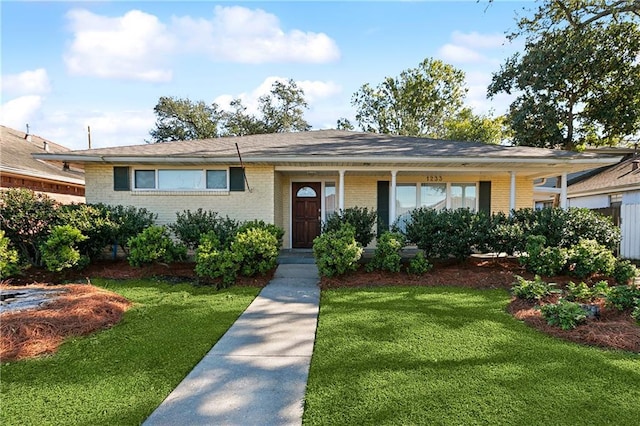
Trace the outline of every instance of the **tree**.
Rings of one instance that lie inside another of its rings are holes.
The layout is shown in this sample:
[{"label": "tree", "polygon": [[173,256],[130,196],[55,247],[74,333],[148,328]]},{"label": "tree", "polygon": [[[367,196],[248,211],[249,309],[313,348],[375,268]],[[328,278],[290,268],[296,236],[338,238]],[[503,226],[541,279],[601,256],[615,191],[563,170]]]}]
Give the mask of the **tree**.
[{"label": "tree", "polygon": [[448,119],[444,122],[445,132],[443,139],[462,141],[473,141],[491,144],[499,144],[509,137],[509,133],[504,116],[493,117],[486,115],[475,115],[470,108],[464,108],[454,117]]},{"label": "tree", "polygon": [[[519,94],[510,107],[508,120],[513,132],[513,144],[520,145],[579,150],[588,145],[615,145],[640,131],[640,65],[637,58],[640,54],[640,32],[633,12],[624,12],[631,7],[640,7],[640,3],[625,1],[613,2],[585,0],[573,0],[559,1],[545,0],[533,18],[520,20],[518,31],[510,37],[526,36],[524,53],[509,57],[498,73],[494,74],[487,93],[490,97],[501,92]],[[630,14],[632,19],[623,19]]]},{"label": "tree", "polygon": [[206,105],[203,101],[193,102],[188,99],[182,99],[170,97],[161,97],[154,110],[157,117],[155,128],[150,131],[152,142],[161,142],[212,138],[220,136],[241,136],[245,135],[309,130],[311,126],[303,119],[304,111],[308,106],[304,98],[304,92],[292,79],[285,82],[277,81],[273,83],[270,93],[259,98],[258,103],[259,116],[247,113],[247,109],[240,99],[235,99],[230,103],[231,111],[222,111],[215,102],[210,106]]},{"label": "tree", "polygon": [[352,123],[346,118],[342,117],[337,120],[336,125],[336,129],[338,130],[342,130],[353,131],[354,127]]},{"label": "tree", "polygon": [[463,72],[439,60],[425,59],[418,67],[402,71],[398,77],[387,77],[375,88],[368,84],[363,85],[352,97],[352,104],[357,109],[356,120],[364,131],[389,134],[431,137],[437,138],[445,136],[445,128],[444,124],[448,117],[454,116],[461,110],[467,90],[464,84],[465,76]]},{"label": "tree", "polygon": [[303,89],[298,87],[294,81],[291,79],[286,82],[276,81],[273,84],[269,95],[265,95],[259,98],[259,110],[262,115],[262,122],[267,133],[277,133],[297,131],[308,131],[311,127],[304,119],[304,110],[308,108],[308,105],[304,98],[304,93]]},{"label": "tree", "polygon": [[217,104],[207,105],[202,101],[193,102],[187,98],[183,99],[172,97],[160,97],[158,104],[153,108],[157,118],[156,119],[155,128],[150,131],[151,142],[165,142],[172,141],[213,138],[218,136],[218,125],[223,115]]}]

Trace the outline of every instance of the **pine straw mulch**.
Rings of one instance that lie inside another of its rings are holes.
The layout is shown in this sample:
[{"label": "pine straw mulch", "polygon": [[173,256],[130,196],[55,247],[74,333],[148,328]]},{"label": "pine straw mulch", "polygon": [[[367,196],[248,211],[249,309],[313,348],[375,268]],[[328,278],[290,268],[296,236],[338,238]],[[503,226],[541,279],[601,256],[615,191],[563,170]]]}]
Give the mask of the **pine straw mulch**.
[{"label": "pine straw mulch", "polygon": [[[119,295],[88,284],[71,284],[62,286],[57,286],[55,290],[64,290],[61,294],[39,308],[12,312],[5,312],[0,315],[0,361],[7,362],[54,353],[58,347],[66,338],[86,335],[111,327],[120,321],[125,311],[131,306],[131,302]],[[46,285],[32,285],[27,288],[46,288]],[[2,286],[3,289],[17,289],[14,287]]]}]

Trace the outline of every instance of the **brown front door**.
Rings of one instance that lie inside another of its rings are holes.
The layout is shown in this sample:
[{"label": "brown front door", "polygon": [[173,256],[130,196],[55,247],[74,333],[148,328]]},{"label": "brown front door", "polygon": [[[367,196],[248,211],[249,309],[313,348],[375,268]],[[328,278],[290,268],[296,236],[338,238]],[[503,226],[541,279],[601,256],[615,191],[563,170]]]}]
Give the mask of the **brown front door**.
[{"label": "brown front door", "polygon": [[321,225],[321,183],[317,182],[313,183],[308,182],[304,183],[295,182],[292,184],[293,226],[292,234],[293,244],[293,248],[311,248],[313,245],[313,239],[320,235]]}]

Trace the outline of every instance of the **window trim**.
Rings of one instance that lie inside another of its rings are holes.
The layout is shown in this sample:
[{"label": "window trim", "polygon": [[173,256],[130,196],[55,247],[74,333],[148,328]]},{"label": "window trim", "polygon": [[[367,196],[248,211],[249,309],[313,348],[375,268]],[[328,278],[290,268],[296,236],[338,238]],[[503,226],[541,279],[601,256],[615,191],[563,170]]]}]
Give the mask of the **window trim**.
[{"label": "window trim", "polygon": [[[419,180],[411,182],[397,182],[395,190],[397,191],[397,188],[401,186],[414,186],[416,189],[416,208],[425,207],[421,205],[421,191],[422,185],[446,184],[445,207],[447,209],[451,209],[451,196],[452,198],[451,189],[452,185],[474,186],[476,191],[474,212],[479,212],[479,181],[473,182],[437,182],[437,183]],[[393,224],[400,216],[396,209],[396,218],[388,218]],[[397,198],[397,192],[396,193],[396,200]]]},{"label": "window trim", "polygon": [[[160,192],[230,192],[230,176],[229,167],[213,168],[134,168],[132,173],[133,177],[132,188],[133,191],[151,192],[155,191]],[[165,189],[158,187],[159,181],[159,173],[161,170],[182,171],[200,171],[202,175],[202,181],[206,187],[200,188]],[[206,188],[208,171],[224,171],[226,175],[226,188]],[[154,171],[154,188],[137,188],[136,172],[138,171]]]}]

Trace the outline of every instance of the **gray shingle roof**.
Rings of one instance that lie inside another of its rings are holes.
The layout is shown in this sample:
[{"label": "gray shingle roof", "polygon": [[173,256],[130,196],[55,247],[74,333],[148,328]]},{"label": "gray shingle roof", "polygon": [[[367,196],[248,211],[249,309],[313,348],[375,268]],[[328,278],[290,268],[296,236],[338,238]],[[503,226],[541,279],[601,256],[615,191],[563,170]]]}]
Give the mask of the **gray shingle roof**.
[{"label": "gray shingle roof", "polygon": [[70,152],[68,148],[35,135],[31,135],[31,141],[26,139],[26,133],[4,126],[0,126],[0,171],[13,173],[70,183],[84,184],[84,174],[83,169],[73,166],[67,171],[63,170],[63,163],[38,160],[32,157],[32,153],[42,154],[47,153],[44,147],[45,141],[49,149],[48,153],[57,154]]},{"label": "gray shingle roof", "polygon": [[284,156],[291,157],[309,157],[313,156],[332,157],[452,157],[541,158],[598,158],[592,154],[577,154],[572,152],[526,147],[509,147],[479,143],[437,140],[433,139],[331,130],[319,130],[306,132],[269,134],[149,144],[76,151],[69,153],[75,156],[164,157],[164,156],[221,158],[237,156],[235,144],[237,143],[243,157],[251,158]]},{"label": "gray shingle roof", "polygon": [[612,192],[631,187],[640,188],[640,167],[633,171],[633,161],[640,161],[640,156],[632,156],[612,166],[603,169],[597,173],[590,175],[568,187],[569,194],[573,194],[589,192]]}]

